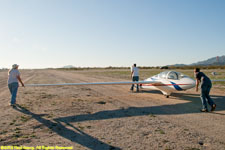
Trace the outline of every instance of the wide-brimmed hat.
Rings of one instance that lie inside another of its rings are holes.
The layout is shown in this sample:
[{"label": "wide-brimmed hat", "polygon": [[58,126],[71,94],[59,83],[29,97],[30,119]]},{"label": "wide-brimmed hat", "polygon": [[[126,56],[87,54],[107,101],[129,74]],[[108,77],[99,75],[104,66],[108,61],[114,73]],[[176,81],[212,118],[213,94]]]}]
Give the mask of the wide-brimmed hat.
[{"label": "wide-brimmed hat", "polygon": [[15,69],[20,65],[14,64],[13,64],[12,67],[14,69]]}]

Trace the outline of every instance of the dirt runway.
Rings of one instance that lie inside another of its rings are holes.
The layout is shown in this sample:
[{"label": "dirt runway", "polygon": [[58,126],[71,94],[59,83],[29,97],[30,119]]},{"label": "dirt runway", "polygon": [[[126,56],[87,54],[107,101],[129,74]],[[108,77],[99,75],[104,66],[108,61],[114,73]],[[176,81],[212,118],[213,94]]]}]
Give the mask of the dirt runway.
[{"label": "dirt runway", "polygon": [[[7,71],[1,71],[0,77],[0,146],[10,146],[14,145],[21,146],[53,146],[72,147],[76,149],[110,150],[117,149],[138,149],[143,150],[168,149],[195,150],[200,149],[225,150],[225,94],[224,89],[212,88],[211,95],[217,105],[217,110],[213,113],[200,113],[201,104],[199,94],[193,90],[172,94],[171,98],[166,98],[158,91],[153,91],[143,90],[138,93],[129,91],[130,87],[125,85],[121,86],[117,85],[111,86],[107,85],[101,86],[68,86],[46,87],[20,87],[18,92],[17,101],[18,105],[14,108],[8,105],[10,99],[10,95],[7,86]],[[60,83],[118,81],[124,81],[124,79],[119,79],[98,74],[91,74],[86,71],[36,70],[21,70],[22,78],[26,84],[45,83]]]}]

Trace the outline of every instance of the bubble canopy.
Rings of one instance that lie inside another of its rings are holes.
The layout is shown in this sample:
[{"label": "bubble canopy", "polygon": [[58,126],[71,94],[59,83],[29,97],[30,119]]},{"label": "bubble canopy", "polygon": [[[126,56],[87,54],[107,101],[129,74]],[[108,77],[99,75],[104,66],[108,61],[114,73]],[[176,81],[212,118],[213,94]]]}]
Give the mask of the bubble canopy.
[{"label": "bubble canopy", "polygon": [[183,74],[179,72],[173,71],[165,71],[163,72],[159,73],[161,74],[155,75],[159,78],[167,79],[178,80],[186,76],[186,75]]}]

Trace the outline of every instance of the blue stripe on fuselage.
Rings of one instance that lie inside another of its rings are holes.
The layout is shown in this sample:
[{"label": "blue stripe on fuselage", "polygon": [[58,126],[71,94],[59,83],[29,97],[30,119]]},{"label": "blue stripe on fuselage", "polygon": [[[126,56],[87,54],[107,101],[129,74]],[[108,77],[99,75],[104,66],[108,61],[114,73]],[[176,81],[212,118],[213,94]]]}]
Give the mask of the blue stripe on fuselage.
[{"label": "blue stripe on fuselage", "polygon": [[184,90],[182,88],[175,83],[170,81],[176,90],[180,91]]},{"label": "blue stripe on fuselage", "polygon": [[150,78],[154,81],[158,79],[152,78]]}]

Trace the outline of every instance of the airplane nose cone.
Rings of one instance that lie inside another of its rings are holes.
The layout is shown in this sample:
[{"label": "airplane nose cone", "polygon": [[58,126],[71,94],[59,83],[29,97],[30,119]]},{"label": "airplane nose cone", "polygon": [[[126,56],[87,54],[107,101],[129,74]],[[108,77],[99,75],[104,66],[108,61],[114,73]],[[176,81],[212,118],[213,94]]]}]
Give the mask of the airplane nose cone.
[{"label": "airplane nose cone", "polygon": [[195,80],[194,80],[191,78],[189,78],[190,85],[190,89],[191,88],[195,87]]},{"label": "airplane nose cone", "polygon": [[183,78],[182,83],[185,85],[181,87],[183,88],[181,89],[187,90],[192,88],[195,87],[195,80],[191,79],[193,78],[187,77],[185,78]]}]

